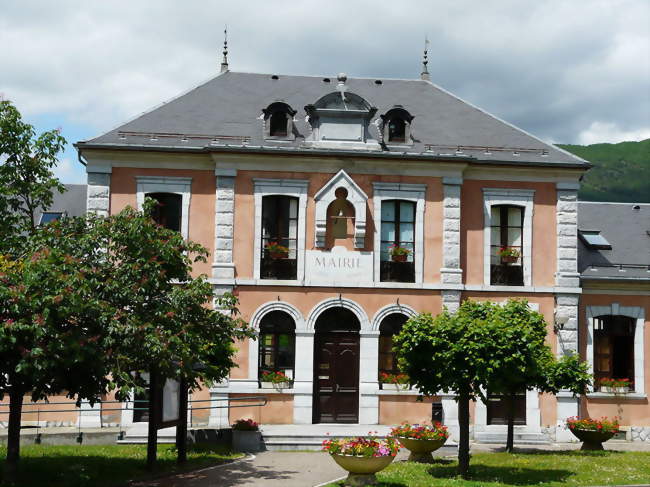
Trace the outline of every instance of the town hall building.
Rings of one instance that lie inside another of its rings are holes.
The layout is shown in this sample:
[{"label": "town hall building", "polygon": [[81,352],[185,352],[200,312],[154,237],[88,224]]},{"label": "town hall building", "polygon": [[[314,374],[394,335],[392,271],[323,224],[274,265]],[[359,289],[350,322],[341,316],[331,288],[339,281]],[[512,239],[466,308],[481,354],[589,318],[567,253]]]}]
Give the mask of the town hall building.
[{"label": "town hall building", "polygon": [[[625,394],[613,394],[598,387],[581,399],[564,392],[554,396],[528,391],[517,400],[517,430],[535,440],[562,441],[571,437],[563,427],[566,418],[580,414],[594,417],[619,415],[630,439],[650,439],[650,409],[646,395],[650,384],[650,236],[650,205],[578,203],[577,193],[589,163],[468,103],[430,82],[425,64],[419,80],[239,73],[230,71],[225,61],[219,76],[101,136],[75,144],[88,170],[87,211],[105,215],[117,213],[128,205],[140,208],[147,196],[158,200],[160,222],[208,248],[212,262],[195,264],[195,273],[208,275],[216,296],[229,291],[238,297],[241,315],[259,334],[258,339],[237,343],[237,365],[228,380],[194,393],[193,397],[225,402],[256,394],[267,396],[268,404],[260,409],[214,409],[203,419],[212,426],[224,426],[245,415],[266,424],[338,423],[392,425],[406,420],[419,422],[441,417],[455,435],[458,426],[455,398],[445,393],[419,401],[417,389],[399,390],[379,379],[398,372],[391,340],[408,318],[420,312],[454,311],[464,299],[499,301],[521,297],[547,318],[549,344],[557,354],[580,353],[590,364],[597,379],[628,377],[634,384]],[[490,396],[487,405],[480,401],[472,405],[473,435],[478,442],[505,433],[505,410],[499,396]],[[263,388],[264,373],[282,371],[288,378],[287,388]],[[125,426],[142,419],[125,410],[118,421]]]}]

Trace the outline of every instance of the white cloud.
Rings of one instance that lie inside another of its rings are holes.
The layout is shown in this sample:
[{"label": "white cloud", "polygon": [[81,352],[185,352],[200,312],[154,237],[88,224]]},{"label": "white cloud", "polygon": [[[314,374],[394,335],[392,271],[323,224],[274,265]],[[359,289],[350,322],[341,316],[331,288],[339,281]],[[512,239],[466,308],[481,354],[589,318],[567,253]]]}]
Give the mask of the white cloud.
[{"label": "white cloud", "polygon": [[79,169],[80,163],[68,157],[63,157],[59,159],[57,166],[54,169],[54,173],[57,178],[63,182],[74,184],[85,184],[86,180],[85,173]]},{"label": "white cloud", "polygon": [[242,2],[201,1],[180,3],[176,0],[91,2],[38,0],[3,0],[0,21],[0,93],[13,100],[28,118],[46,114],[86,126],[91,134],[103,132],[218,73],[224,23],[229,25],[230,66],[232,70],[297,74],[335,74],[343,70],[351,76],[416,78],[419,73],[423,38],[427,33],[431,41],[429,66],[433,81],[489,111],[545,139],[576,143],[597,122],[634,131],[650,125],[650,3],[646,0],[549,0],[542,2],[457,0],[453,2],[425,0],[391,3],[362,0],[304,1],[300,2],[257,0]]},{"label": "white cloud", "polygon": [[585,145],[600,143],[617,143],[627,141],[635,141],[644,140],[650,138],[650,127],[633,130],[626,130],[622,129],[614,123],[600,122],[593,122],[589,127],[578,135],[578,143]]}]

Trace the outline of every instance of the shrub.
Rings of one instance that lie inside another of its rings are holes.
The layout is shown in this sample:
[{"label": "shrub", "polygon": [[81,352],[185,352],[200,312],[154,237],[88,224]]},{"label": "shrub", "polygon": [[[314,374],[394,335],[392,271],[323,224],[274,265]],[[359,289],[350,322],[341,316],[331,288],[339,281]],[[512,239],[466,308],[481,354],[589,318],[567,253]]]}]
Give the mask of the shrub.
[{"label": "shrub", "polygon": [[238,431],[258,431],[259,427],[258,423],[253,420],[254,419],[239,419],[232,425],[232,429]]}]

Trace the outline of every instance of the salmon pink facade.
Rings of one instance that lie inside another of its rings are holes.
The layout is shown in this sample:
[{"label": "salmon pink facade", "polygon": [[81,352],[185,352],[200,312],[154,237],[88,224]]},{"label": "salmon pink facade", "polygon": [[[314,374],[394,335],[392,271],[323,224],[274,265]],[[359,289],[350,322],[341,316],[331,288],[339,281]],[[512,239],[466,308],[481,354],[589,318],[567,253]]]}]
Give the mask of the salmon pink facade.
[{"label": "salmon pink facade", "polygon": [[[409,317],[421,312],[439,313],[445,307],[454,311],[464,299],[503,301],[513,297],[522,298],[547,318],[549,344],[558,355],[576,352],[597,358],[595,373],[607,380],[607,367],[635,374],[634,390],[615,394],[598,387],[583,399],[560,393],[557,397],[528,391],[518,399],[517,433],[533,441],[569,441],[563,422],[572,415],[620,415],[632,438],[632,426],[646,439],[650,426],[647,397],[650,377],[647,278],[624,290],[599,287],[597,292],[585,294],[578,257],[579,237],[577,189],[588,164],[458,99],[426,80],[387,80],[258,75],[225,71],[213,80],[100,137],[76,144],[88,171],[88,211],[112,215],[127,206],[140,207],[147,196],[159,200],[166,223],[211,251],[211,262],[195,266],[195,273],[209,275],[216,297],[228,291],[238,296],[241,316],[255,328],[259,338],[237,344],[237,366],[226,381],[194,393],[221,403],[246,395],[266,395],[268,405],[238,409],[212,409],[203,421],[220,428],[243,416],[267,424],[353,423],[370,425],[441,420],[457,435],[457,408],[453,396],[445,394],[419,401],[419,391],[400,383],[391,340]],[[500,396],[490,396],[487,405],[480,401],[472,406],[473,436],[479,442],[505,437],[505,415]],[[278,384],[263,380],[271,372],[285,374]],[[600,348],[594,353],[594,335]]]}]

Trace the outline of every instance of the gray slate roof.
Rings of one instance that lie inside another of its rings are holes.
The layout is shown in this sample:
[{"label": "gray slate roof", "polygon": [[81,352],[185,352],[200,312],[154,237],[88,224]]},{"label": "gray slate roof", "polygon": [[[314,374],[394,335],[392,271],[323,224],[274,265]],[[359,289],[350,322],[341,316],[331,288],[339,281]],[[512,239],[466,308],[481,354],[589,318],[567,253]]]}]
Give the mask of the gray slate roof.
[{"label": "gray slate roof", "polygon": [[[53,204],[45,211],[50,212],[65,212],[67,216],[83,216],[86,212],[86,205],[87,185],[79,184],[65,184],[67,191],[63,193],[60,193],[54,190],[53,197]],[[36,222],[39,222],[43,211],[40,209],[36,211]]]},{"label": "gray slate roof", "polygon": [[[79,148],[100,146],[160,149],[211,150],[272,150],[321,152],[304,146],[303,141],[311,132],[304,107],[315,102],[326,94],[336,91],[337,79],[333,76],[327,84],[322,77],[280,75],[276,81],[270,75],[227,71],[182,95],[96,138],[77,144]],[[470,157],[479,161],[553,165],[560,164],[589,167],[587,162],[552,145],[548,144],[452,95],[428,81],[383,79],[379,85],[375,79],[347,78],[347,91],[361,96],[378,109],[371,123],[371,136],[379,140],[378,128],[372,123],[396,105],[401,105],[415,117],[412,123],[413,144],[408,147],[388,148],[382,153],[401,156],[406,152],[411,155]],[[275,101],[283,101],[297,111],[295,125],[299,135],[293,142],[264,140],[262,110]]]},{"label": "gray slate roof", "polygon": [[579,271],[584,279],[598,279],[621,280],[633,279],[640,280],[650,280],[650,221],[650,204],[583,202],[578,203],[578,231],[599,230],[601,234],[612,246],[612,250],[598,250],[590,249],[579,239],[578,245],[579,261]]}]

